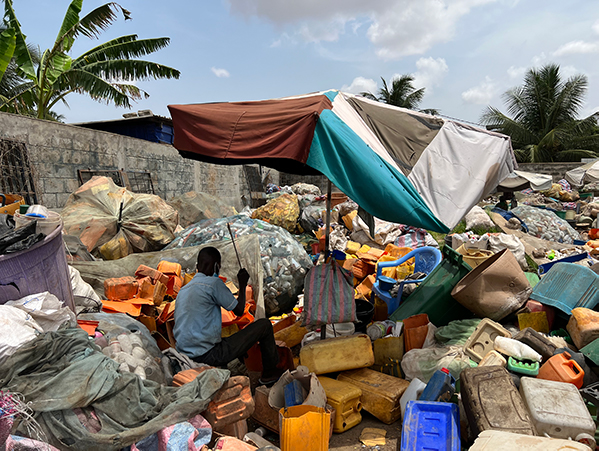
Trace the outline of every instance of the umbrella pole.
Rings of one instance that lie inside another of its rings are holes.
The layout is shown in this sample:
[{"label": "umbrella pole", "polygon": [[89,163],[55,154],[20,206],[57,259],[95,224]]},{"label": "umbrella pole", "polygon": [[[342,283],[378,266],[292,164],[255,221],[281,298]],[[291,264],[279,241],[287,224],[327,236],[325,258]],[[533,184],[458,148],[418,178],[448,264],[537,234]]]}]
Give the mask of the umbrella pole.
[{"label": "umbrella pole", "polygon": [[[330,235],[331,213],[331,204],[332,188],[332,184],[330,180],[328,180],[327,192],[326,211],[325,237],[325,250],[324,248],[325,256],[325,262],[328,257],[330,252],[329,248],[330,246]],[[321,326],[321,340],[326,339],[326,330],[327,324]]]},{"label": "umbrella pole", "polygon": [[329,245],[330,247],[330,235],[331,213],[331,204],[332,188],[332,184],[330,180],[328,180],[327,194],[326,209],[326,213],[325,236],[325,261],[328,257],[330,252]]}]

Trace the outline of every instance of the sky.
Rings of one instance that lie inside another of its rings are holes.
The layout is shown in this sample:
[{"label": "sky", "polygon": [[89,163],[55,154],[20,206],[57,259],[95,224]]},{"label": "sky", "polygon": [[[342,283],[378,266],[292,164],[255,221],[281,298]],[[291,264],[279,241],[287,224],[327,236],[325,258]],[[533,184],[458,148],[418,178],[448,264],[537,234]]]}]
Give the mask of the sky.
[{"label": "sky", "polygon": [[[270,99],[332,89],[359,93],[365,91],[376,92],[381,86],[381,76],[389,81],[396,75],[413,74],[416,87],[427,88],[420,108],[436,108],[444,116],[477,123],[487,104],[503,109],[502,93],[521,84],[526,70],[549,63],[560,64],[564,77],[582,73],[588,77],[588,92],[580,114],[583,118],[599,110],[599,7],[594,0],[208,0],[192,1],[122,0],[120,4],[132,13],[132,20],[119,19],[96,41],[80,36],[72,51],[73,58],[104,41],[123,35],[136,34],[141,38],[170,36],[170,46],[144,58],[181,70],[179,80],[145,80],[135,83],[150,94],[149,98],[135,103],[132,110],[150,109],[155,114],[168,116],[167,104],[179,104]],[[12,0],[15,10],[27,39],[45,49],[53,45],[69,0]],[[69,122],[117,119],[131,110],[98,103],[82,95],[70,94],[67,98],[70,107],[58,106],[55,110]],[[106,1],[87,0],[82,3],[84,14]]]}]

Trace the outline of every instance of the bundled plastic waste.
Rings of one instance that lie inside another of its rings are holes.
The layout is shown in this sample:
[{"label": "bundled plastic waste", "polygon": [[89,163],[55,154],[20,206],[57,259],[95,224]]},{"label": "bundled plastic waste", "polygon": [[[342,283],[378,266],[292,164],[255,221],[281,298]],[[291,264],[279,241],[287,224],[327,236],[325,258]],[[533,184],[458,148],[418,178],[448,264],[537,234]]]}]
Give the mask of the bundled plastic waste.
[{"label": "bundled plastic waste", "polygon": [[61,214],[64,222],[65,234],[78,236],[89,251],[108,260],[121,258],[134,252],[147,252],[161,249],[173,240],[178,221],[178,212],[158,196],[147,194],[136,194],[118,186],[108,177],[95,177],[71,194]]},{"label": "bundled plastic waste", "polygon": [[297,222],[300,214],[300,210],[297,196],[288,194],[283,194],[278,197],[270,201],[265,205],[255,210],[252,215],[252,219],[259,219],[284,228],[290,232],[295,234],[297,227]]},{"label": "bundled plastic waste", "polygon": [[580,240],[580,234],[569,225],[566,221],[561,219],[553,212],[546,210],[523,205],[515,208],[511,211],[516,215],[528,226],[529,234],[545,240],[569,244],[573,244],[574,240]]},{"label": "bundled plastic waste", "polygon": [[168,204],[178,211],[179,215],[179,224],[183,227],[187,227],[199,221],[206,219],[212,219],[230,216],[236,214],[235,208],[227,204],[217,197],[206,193],[191,191],[171,199]]},{"label": "bundled plastic waste", "polygon": [[227,224],[229,223],[236,238],[242,236],[250,234],[257,234],[260,244],[261,258],[264,271],[264,296],[267,315],[271,315],[276,312],[290,310],[295,304],[303,288],[304,277],[313,264],[303,247],[285,229],[260,220],[251,219],[241,215],[237,215],[228,218],[204,220],[182,231],[179,235],[166,249],[172,249],[230,240]]}]

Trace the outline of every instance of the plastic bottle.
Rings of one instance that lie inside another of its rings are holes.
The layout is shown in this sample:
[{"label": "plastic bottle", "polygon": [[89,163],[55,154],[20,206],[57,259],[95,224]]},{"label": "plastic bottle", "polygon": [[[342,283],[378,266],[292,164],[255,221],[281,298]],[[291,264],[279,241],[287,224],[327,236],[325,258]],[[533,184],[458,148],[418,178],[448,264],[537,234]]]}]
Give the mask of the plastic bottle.
[{"label": "plastic bottle", "polygon": [[424,389],[419,399],[421,401],[448,402],[455,392],[455,380],[447,368],[443,368],[435,372]]},{"label": "plastic bottle", "polygon": [[373,342],[378,339],[386,336],[392,332],[395,325],[395,321],[386,320],[388,321],[378,321],[370,325],[367,329],[367,333]]},{"label": "plastic bottle", "polygon": [[498,336],[495,340],[494,345],[494,349],[506,355],[514,357],[523,360],[531,360],[541,362],[543,357],[529,346],[516,340],[510,338]]},{"label": "plastic bottle", "polygon": [[414,401],[418,400],[421,395],[427,384],[423,382],[418,378],[414,378],[400,399],[400,405],[402,417],[403,419],[405,412],[407,403],[410,401]]}]

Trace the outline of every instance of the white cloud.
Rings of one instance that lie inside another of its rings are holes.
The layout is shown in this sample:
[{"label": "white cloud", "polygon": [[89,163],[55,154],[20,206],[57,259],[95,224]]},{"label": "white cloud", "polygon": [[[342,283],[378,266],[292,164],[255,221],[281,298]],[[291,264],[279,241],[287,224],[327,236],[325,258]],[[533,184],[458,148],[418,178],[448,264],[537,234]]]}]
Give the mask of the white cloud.
[{"label": "white cloud", "polygon": [[592,29],[596,34],[599,34],[599,20],[598,20],[593,24]]},{"label": "white cloud", "polygon": [[522,79],[527,69],[524,67],[520,67],[510,66],[507,71],[508,75],[511,79]]},{"label": "white cloud", "polygon": [[532,63],[533,67],[537,67],[542,65],[546,62],[547,58],[546,54],[543,52],[540,53],[540,54],[533,57],[531,61],[532,61]]},{"label": "white cloud", "polygon": [[467,103],[471,104],[484,105],[488,105],[497,92],[497,87],[490,77],[486,77],[484,81],[477,86],[473,87],[466,91],[461,93],[462,99]]},{"label": "white cloud", "polygon": [[569,65],[567,66],[560,66],[560,74],[563,80],[571,77],[575,75],[579,75],[580,71],[573,66]]},{"label": "white cloud", "polygon": [[372,79],[368,79],[360,76],[355,78],[350,85],[344,85],[341,87],[341,91],[347,92],[355,94],[359,94],[363,92],[369,92],[376,95],[377,91],[377,82]]},{"label": "white cloud", "polygon": [[582,54],[599,53],[599,42],[573,41],[571,41],[559,47],[553,54],[555,56],[562,56],[574,54]]},{"label": "white cloud", "polygon": [[264,18],[278,25],[290,25],[296,29],[296,33],[308,42],[337,41],[345,31],[346,25],[350,25],[355,34],[359,28],[356,23],[369,25],[365,35],[375,45],[377,56],[387,60],[396,59],[410,55],[422,54],[436,44],[447,42],[453,38],[459,20],[475,7],[504,0],[372,0],[368,3],[361,0],[304,0],[292,2],[283,2],[279,0],[226,0],[232,11],[246,17],[256,16]]},{"label": "white cloud", "polygon": [[230,77],[230,73],[225,69],[224,68],[220,68],[212,67],[211,70],[218,78],[226,78]]},{"label": "white cloud", "polygon": [[438,86],[449,70],[445,59],[428,57],[429,58],[420,58],[416,63],[417,71],[413,74],[414,78],[414,87],[417,88],[426,87],[429,94],[432,91],[433,87]]}]

